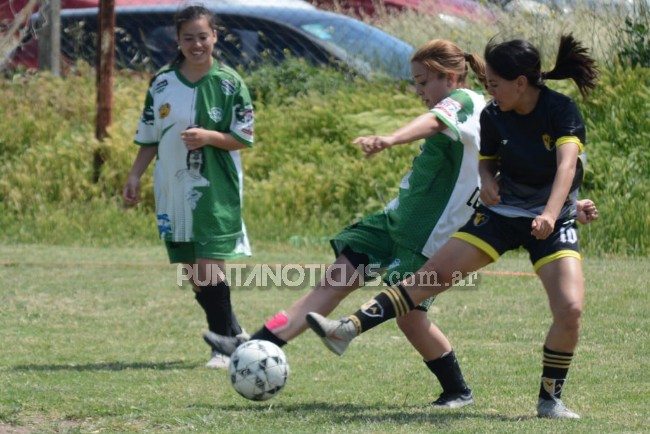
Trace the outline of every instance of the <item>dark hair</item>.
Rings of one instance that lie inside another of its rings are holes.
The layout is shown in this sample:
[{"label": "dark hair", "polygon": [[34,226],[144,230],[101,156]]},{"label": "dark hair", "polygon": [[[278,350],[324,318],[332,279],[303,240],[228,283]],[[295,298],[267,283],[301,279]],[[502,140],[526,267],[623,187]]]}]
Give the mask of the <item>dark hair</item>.
[{"label": "dark hair", "polygon": [[501,43],[496,43],[493,37],[487,44],[484,54],[485,61],[496,74],[507,80],[513,80],[520,76],[526,77],[531,85],[542,88],[546,79],[559,80],[570,78],[575,82],[583,97],[587,96],[590,90],[594,89],[598,81],[599,73],[595,60],[589,56],[588,51],[581,43],[574,38],[572,34],[561,36],[555,65],[551,71],[541,72],[541,59],[539,51],[529,42],[525,40],[514,40]]},{"label": "dark hair", "polygon": [[457,74],[460,83],[465,84],[469,66],[473,70],[482,84],[486,85],[485,72],[485,64],[479,55],[464,52],[460,47],[449,41],[441,39],[435,39],[430,41],[416,51],[412,56],[411,61],[422,63],[429,71],[444,75],[451,73]]},{"label": "dark hair", "polygon": [[[200,5],[192,5],[178,11],[175,16],[176,37],[179,39],[182,26],[187,22],[202,18],[206,18],[211,27],[215,32],[217,29],[216,16],[211,11],[205,7]],[[174,64],[180,63],[184,60],[184,56],[179,48],[177,54],[171,63]]]}]

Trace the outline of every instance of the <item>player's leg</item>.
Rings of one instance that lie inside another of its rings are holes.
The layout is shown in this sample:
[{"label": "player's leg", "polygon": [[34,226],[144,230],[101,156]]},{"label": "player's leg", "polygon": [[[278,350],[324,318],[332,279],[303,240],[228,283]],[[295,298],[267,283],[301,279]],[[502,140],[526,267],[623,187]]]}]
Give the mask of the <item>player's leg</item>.
[{"label": "player's leg", "polygon": [[[289,341],[302,333],[307,327],[305,319],[307,313],[312,311],[321,312],[326,315],[332,312],[340,302],[344,298],[359,287],[363,281],[357,270],[359,265],[350,261],[349,256],[353,257],[360,255],[348,249],[336,258],[335,262],[328,267],[319,284],[306,294],[294,302],[288,309],[278,312],[259,329],[251,335],[249,339],[260,339],[270,341],[281,347]],[[230,337],[215,333],[207,333],[203,336],[207,342],[224,354],[232,354],[237,347],[247,340],[240,337]]]},{"label": "player's leg", "polygon": [[580,417],[566,408],[560,399],[578,340],[580,320],[584,304],[584,281],[576,225],[574,219],[559,219],[556,223],[554,232],[544,240],[533,240],[525,245],[535,269],[540,278],[547,293],[553,320],[545,340],[543,350],[543,367],[538,404],[538,415],[542,417],[561,418],[575,418]]},{"label": "player's leg", "polygon": [[[339,355],[343,353],[352,339],[362,333],[390,319],[404,315],[427,298],[438,294],[449,288],[462,277],[490,263],[500,255],[488,245],[479,248],[467,241],[457,238],[451,238],[434,256],[430,258],[420,270],[400,284],[384,290],[374,298],[365,303],[359,310],[349,317],[336,321],[329,320],[316,313],[310,312],[307,317],[308,324],[322,339],[324,344],[331,350]],[[489,256],[484,249],[490,250]]]},{"label": "player's leg", "polygon": [[[204,311],[209,330],[220,331],[224,329],[222,322],[230,320],[230,328],[228,334],[233,335],[244,333],[237,320],[230,304],[230,287],[227,295],[230,314],[224,317],[222,314],[223,308],[221,299],[224,294],[218,293],[221,284],[227,286],[220,272],[225,267],[224,260],[213,260],[203,261],[197,260],[196,243],[186,242],[181,243],[171,242],[165,242],[170,263],[182,263],[185,274],[189,279],[196,301]],[[228,364],[228,359],[222,355],[213,351],[206,366],[210,368],[225,368]]]},{"label": "player's leg", "polygon": [[575,257],[564,257],[539,267],[538,272],[548,295],[553,321],[545,340],[543,351],[543,367],[538,406],[538,415],[542,417],[561,418],[576,418],[580,416],[566,408],[560,399],[578,340],[580,320],[584,304],[584,292],[583,277],[580,259]]},{"label": "player's leg", "polygon": [[[261,339],[270,341],[282,347],[290,340],[301,334],[307,327],[305,319],[307,313],[311,311],[328,314],[349,294],[363,284],[370,274],[380,267],[384,267],[391,258],[393,247],[393,242],[388,233],[386,215],[381,212],[366,216],[360,221],[344,229],[334,237],[331,243],[336,256],[336,261],[328,267],[319,285],[295,302],[286,310],[279,312],[252,335],[250,339]],[[230,354],[244,341],[210,333],[203,336],[213,347],[226,354]]]},{"label": "player's leg", "polygon": [[405,315],[397,318],[398,325],[409,341],[422,357],[426,366],[437,378],[443,390],[437,400],[431,404],[436,408],[459,408],[473,404],[473,393],[466,384],[454,352],[450,343],[446,337],[438,327],[430,321],[427,315],[427,311],[431,298]]}]

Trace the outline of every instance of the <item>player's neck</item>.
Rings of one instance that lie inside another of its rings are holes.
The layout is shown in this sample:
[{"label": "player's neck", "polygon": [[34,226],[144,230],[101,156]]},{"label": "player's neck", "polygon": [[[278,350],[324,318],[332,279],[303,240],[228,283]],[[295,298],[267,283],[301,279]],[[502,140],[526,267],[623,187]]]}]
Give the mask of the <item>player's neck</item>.
[{"label": "player's neck", "polygon": [[179,69],[180,72],[187,81],[194,83],[198,81],[206,75],[210,69],[212,65],[213,60],[211,58],[210,62],[198,63],[193,63],[186,60],[182,63]]}]

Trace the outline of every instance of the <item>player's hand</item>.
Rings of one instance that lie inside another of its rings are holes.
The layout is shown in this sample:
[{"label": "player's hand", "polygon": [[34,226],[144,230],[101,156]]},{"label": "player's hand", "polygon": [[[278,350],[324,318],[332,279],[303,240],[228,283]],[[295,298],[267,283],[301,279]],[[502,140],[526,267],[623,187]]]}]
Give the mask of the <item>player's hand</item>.
[{"label": "player's hand", "polygon": [[201,148],[205,146],[208,142],[209,137],[206,130],[202,128],[198,127],[191,127],[181,132],[181,139],[189,151]]},{"label": "player's hand", "polygon": [[578,222],[585,225],[591,223],[599,218],[599,213],[597,208],[594,202],[589,199],[585,199],[581,200],[578,200],[576,204],[576,218]]},{"label": "player's hand", "polygon": [[140,200],[140,179],[130,175],[123,189],[122,196],[127,205],[136,205]]},{"label": "player's hand", "polygon": [[482,203],[487,206],[493,206],[498,204],[501,200],[499,193],[499,184],[497,180],[493,178],[483,179],[482,177],[481,183],[480,198]]},{"label": "player's hand", "polygon": [[553,232],[555,223],[555,219],[545,214],[543,214],[534,218],[531,225],[531,233],[535,238],[539,240],[543,240],[547,238]]},{"label": "player's hand", "polygon": [[379,152],[392,146],[394,143],[391,137],[387,136],[368,136],[364,137],[359,137],[353,141],[353,144],[358,144],[361,148],[364,153],[366,158],[369,158]]}]

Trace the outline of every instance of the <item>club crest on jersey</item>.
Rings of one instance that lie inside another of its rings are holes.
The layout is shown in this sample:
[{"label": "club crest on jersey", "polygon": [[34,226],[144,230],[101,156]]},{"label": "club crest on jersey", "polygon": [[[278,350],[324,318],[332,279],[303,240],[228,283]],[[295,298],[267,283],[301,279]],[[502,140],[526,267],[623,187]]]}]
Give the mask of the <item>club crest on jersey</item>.
[{"label": "club crest on jersey", "polygon": [[168,117],[171,111],[171,107],[169,103],[164,103],[166,104],[161,105],[158,110],[160,119],[164,119],[164,118]]},{"label": "club crest on jersey", "polygon": [[486,214],[478,212],[474,215],[473,221],[473,225],[476,227],[482,226],[484,224],[489,220],[489,218]]},{"label": "club crest on jersey", "polygon": [[235,91],[235,85],[233,81],[231,80],[222,80],[221,83],[221,90],[227,95],[233,95]]},{"label": "club crest on jersey", "polygon": [[383,307],[374,300],[370,300],[364,304],[361,308],[361,310],[366,316],[371,317],[383,317]]},{"label": "club crest on jersey", "polygon": [[551,143],[551,139],[550,135],[546,134],[543,134],[542,137],[545,147],[548,151],[551,151],[553,147],[553,144]]},{"label": "club crest on jersey", "polygon": [[217,107],[213,107],[208,111],[208,115],[212,121],[213,120],[216,123],[220,122],[223,118],[223,111],[221,108]]}]

